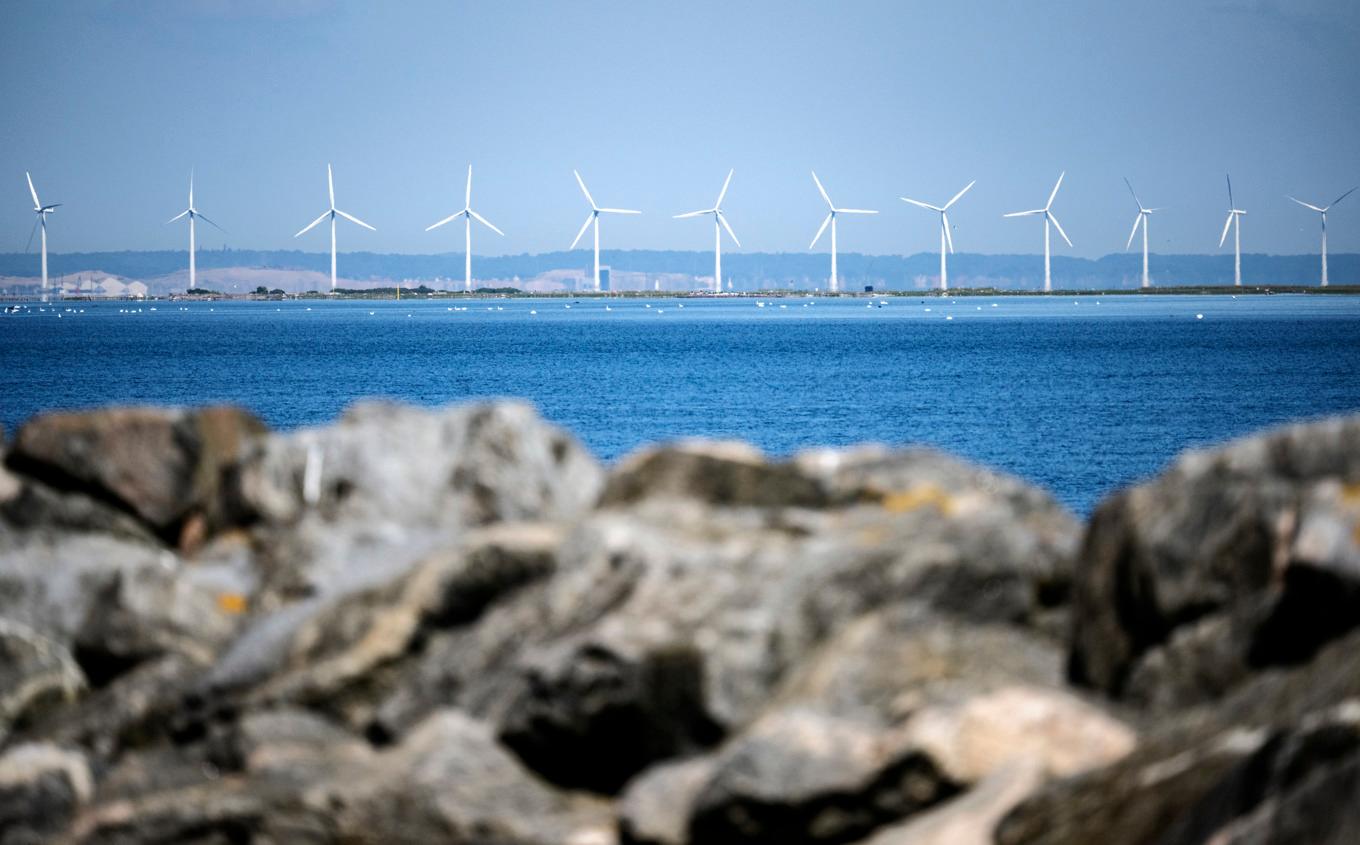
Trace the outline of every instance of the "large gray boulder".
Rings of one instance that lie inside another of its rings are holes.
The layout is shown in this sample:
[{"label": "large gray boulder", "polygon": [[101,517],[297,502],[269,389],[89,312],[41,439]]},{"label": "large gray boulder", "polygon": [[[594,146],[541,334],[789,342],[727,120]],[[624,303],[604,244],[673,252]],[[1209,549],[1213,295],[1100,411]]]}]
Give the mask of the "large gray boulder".
[{"label": "large gray boulder", "polygon": [[13,723],[28,720],[77,696],[85,686],[85,677],[65,647],[24,624],[0,616],[0,748],[5,743]]},{"label": "large gray boulder", "polygon": [[1075,571],[1071,679],[1135,704],[1168,710],[1222,696],[1263,667],[1305,662],[1323,645],[1360,623],[1360,416],[1292,426],[1217,449],[1189,452],[1159,478],[1118,494],[1100,506],[1091,520]]},{"label": "large gray boulder", "polygon": [[89,765],[79,753],[46,744],[17,745],[0,754],[0,845],[35,845],[52,840],[63,830],[81,806],[90,800],[93,792],[93,780]]},{"label": "large gray boulder", "polygon": [[358,581],[399,573],[432,549],[456,539],[465,530],[499,521],[570,520],[589,510],[596,502],[603,477],[598,463],[570,435],[543,421],[529,405],[502,402],[431,410],[381,403],[353,405],[334,425],[273,436],[262,441],[241,467],[237,491],[240,506],[257,521],[256,532],[268,606],[305,596],[349,590]]},{"label": "large gray boulder", "polygon": [[71,652],[90,684],[100,687],[143,661],[167,654],[182,654],[206,665],[234,635],[242,617],[234,594],[166,548],[95,534],[80,533],[56,535],[40,532],[0,537],[0,616],[26,626]]},{"label": "large gray boulder", "polygon": [[171,543],[199,540],[207,527],[231,520],[222,492],[245,447],[264,432],[264,425],[248,413],[227,406],[188,410],[149,408],[117,408],[86,412],[45,414],[31,419],[20,428],[5,459],[11,469],[57,489],[80,492],[137,518],[156,534]]},{"label": "large gray boulder", "polygon": [[1136,750],[1113,764],[1076,778],[1053,782],[1015,808],[996,829],[998,845],[1073,845],[1097,841],[1110,845],[1285,842],[1336,843],[1353,841],[1360,820],[1355,812],[1360,748],[1360,632],[1354,632],[1326,646],[1311,662],[1297,669],[1262,671],[1219,701],[1162,718],[1142,738]]},{"label": "large gray boulder", "polygon": [[[398,735],[433,708],[453,703],[496,725],[500,738],[533,769],[558,784],[612,794],[637,773],[659,760],[703,752],[757,717],[785,678],[835,632],[877,608],[912,602],[947,617],[985,618],[1046,636],[1053,606],[1066,588],[1066,561],[1078,536],[1076,522],[1053,501],[1014,482],[930,453],[823,455],[784,464],[759,460],[726,446],[688,445],[626,460],[612,475],[599,511],[580,522],[561,544],[555,574],[489,609],[477,624],[431,636],[418,667],[404,673],[376,716],[382,734]],[[803,489],[830,491],[789,502],[771,493],[793,477]],[[655,495],[634,473],[660,472],[665,481]],[[684,479],[694,466],[705,467],[693,484]],[[713,480],[725,472],[745,480],[730,483]]]},{"label": "large gray boulder", "polygon": [[627,787],[622,800],[624,828],[635,842],[741,842],[824,843],[849,842],[923,812],[1015,764],[1035,765],[1041,777],[1065,777],[1112,763],[1134,747],[1134,733],[1122,723],[1061,689],[1061,652],[1054,644],[1012,625],[978,625],[920,607],[877,610],[848,625],[801,664],[771,698],[766,712],[715,751],[682,764],[644,773]]}]

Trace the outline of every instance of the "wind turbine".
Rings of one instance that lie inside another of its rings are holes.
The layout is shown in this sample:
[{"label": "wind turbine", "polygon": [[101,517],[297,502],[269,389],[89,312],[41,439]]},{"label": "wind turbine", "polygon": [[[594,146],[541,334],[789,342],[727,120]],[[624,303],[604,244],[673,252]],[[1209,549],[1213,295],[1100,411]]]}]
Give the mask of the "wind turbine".
[{"label": "wind turbine", "polygon": [[598,293],[601,289],[600,279],[599,234],[599,214],[604,213],[629,214],[640,214],[641,212],[637,210],[598,207],[589,192],[579,172],[572,170],[583,193],[591,206],[591,212],[572,243],[570,249],[574,249],[581,238],[589,227],[594,223],[594,291]]},{"label": "wind turbine", "polygon": [[948,291],[947,278],[946,247],[949,254],[954,252],[947,214],[947,210],[969,191],[977,180],[973,180],[943,206],[936,206],[916,200],[904,197],[899,197],[903,201],[939,213],[941,226],[940,267],[940,291]]},{"label": "wind turbine", "polygon": [[1241,286],[1240,237],[1240,217],[1248,213],[1236,208],[1233,199],[1230,176],[1227,176],[1227,181],[1229,200],[1229,209],[1220,241],[1220,248],[1222,247],[1230,227],[1234,228],[1235,244],[1235,286]]},{"label": "wind turbine", "polygon": [[1152,213],[1161,210],[1160,208],[1144,208],[1126,176],[1124,180],[1138,207],[1138,212],[1126,246],[1126,252],[1131,245],[1134,236],[1142,225],[1143,257],[1143,266],[1141,288],[1150,288],[1149,272],[1148,233],[1148,219]]},{"label": "wind turbine", "polygon": [[812,177],[821,195],[829,207],[829,213],[822,223],[810,245],[809,249],[814,247],[829,224],[831,228],[831,273],[829,283],[829,291],[838,292],[837,257],[837,243],[836,216],[841,213],[852,214],[877,214],[877,210],[869,210],[845,208],[836,208],[830,199],[827,192],[814,172],[812,172]]},{"label": "wind turbine", "polygon": [[1072,243],[1065,233],[1056,217],[1051,211],[1051,207],[1065,176],[1065,170],[1060,176],[1051,193],[1046,204],[1043,208],[1005,214],[1004,217],[1017,217],[1039,215],[1044,215],[1044,292],[1051,292],[1050,223],[1059,233],[1071,248]]},{"label": "wind turbine", "polygon": [[193,171],[191,170],[189,185],[188,207],[184,211],[167,221],[167,225],[187,216],[189,223],[189,289],[193,290],[196,286],[196,259],[195,222],[196,218],[200,218],[221,231],[221,227],[199,212],[194,206],[193,193]]},{"label": "wind turbine", "polygon": [[738,248],[740,243],[735,234],[726,220],[721,209],[721,203],[724,198],[731,180],[734,170],[729,170],[729,172],[713,208],[675,215],[673,219],[689,218],[709,214],[714,215],[715,235],[715,259],[714,292],[721,293],[722,289],[721,262],[721,230],[725,228]]},{"label": "wind turbine", "polygon": [[474,218],[503,237],[504,233],[470,207],[470,200],[472,176],[472,167],[469,163],[464,209],[449,216],[426,228],[427,232],[439,227],[461,216],[465,217],[465,292],[472,292],[471,265],[471,248],[470,221]]},{"label": "wind turbine", "polygon": [[1343,194],[1326,207],[1320,207],[1301,201],[1291,196],[1287,197],[1300,205],[1320,213],[1322,234],[1321,249],[1321,286],[1328,286],[1327,251],[1327,230],[1326,223],[1328,210],[1354,192],[1357,188],[1352,188]]},{"label": "wind turbine", "polygon": [[[48,279],[47,245],[46,228],[46,217],[62,204],[58,203],[45,205],[40,202],[30,174],[26,170],[26,177],[34,205],[34,213],[38,215],[34,228],[41,228],[41,257],[42,297],[43,301],[47,301]],[[31,232],[28,244],[31,246],[32,236]]]},{"label": "wind turbine", "polygon": [[339,216],[371,230],[376,231],[374,227],[335,207],[333,176],[331,165],[327,164],[330,205],[329,209],[295,235],[295,239],[328,218],[330,222],[331,244],[331,289],[333,293],[337,285],[336,262],[336,217]]}]

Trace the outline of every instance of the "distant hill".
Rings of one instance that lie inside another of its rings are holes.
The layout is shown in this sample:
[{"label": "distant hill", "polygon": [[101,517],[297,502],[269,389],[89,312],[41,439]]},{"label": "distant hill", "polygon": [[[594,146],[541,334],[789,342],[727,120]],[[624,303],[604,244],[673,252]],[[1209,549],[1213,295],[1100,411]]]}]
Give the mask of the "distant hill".
[{"label": "distant hill", "polygon": [[[295,251],[207,250],[198,252],[198,266],[203,279],[215,279],[220,289],[262,283],[290,290],[313,290],[328,280],[330,254]],[[185,251],[126,251],[50,254],[49,261],[52,278],[96,272],[146,282],[156,293],[185,287],[187,257]],[[342,286],[361,287],[408,282],[460,288],[463,266],[461,253],[419,255],[354,252],[341,255]],[[604,250],[601,258],[626,286],[651,288],[654,276],[664,289],[683,289],[711,282],[712,253],[703,251]],[[829,267],[826,253],[734,253],[723,255],[723,272],[737,290],[824,287]],[[476,257],[474,268],[479,283],[555,289],[588,273],[591,257],[587,251]],[[932,289],[938,269],[937,253],[920,253],[911,256],[845,253],[838,259],[845,290],[858,290],[867,285],[890,290]],[[1038,255],[957,254],[949,260],[951,286],[1037,289],[1042,284],[1042,258]],[[1137,288],[1142,255],[1130,252],[1090,259],[1056,256],[1052,262],[1056,288]],[[1223,285],[1232,283],[1232,254],[1209,255],[1155,255],[1152,261],[1154,285]],[[1317,255],[1248,255],[1242,257],[1244,283],[1265,285],[1316,284],[1320,273]],[[21,285],[39,275],[39,259],[35,253],[0,253],[0,276],[6,284]],[[1332,284],[1360,284],[1360,253],[1329,255]]]}]

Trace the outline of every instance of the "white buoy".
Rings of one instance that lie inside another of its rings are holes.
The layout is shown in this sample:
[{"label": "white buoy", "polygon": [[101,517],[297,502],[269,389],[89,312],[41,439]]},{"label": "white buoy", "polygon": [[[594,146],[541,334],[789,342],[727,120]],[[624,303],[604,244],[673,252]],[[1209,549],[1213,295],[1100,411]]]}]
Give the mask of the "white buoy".
[{"label": "white buoy", "polygon": [[1203,314],[1201,313],[1197,313],[1196,315],[1196,319],[1198,320],[1202,320],[1203,318]]}]

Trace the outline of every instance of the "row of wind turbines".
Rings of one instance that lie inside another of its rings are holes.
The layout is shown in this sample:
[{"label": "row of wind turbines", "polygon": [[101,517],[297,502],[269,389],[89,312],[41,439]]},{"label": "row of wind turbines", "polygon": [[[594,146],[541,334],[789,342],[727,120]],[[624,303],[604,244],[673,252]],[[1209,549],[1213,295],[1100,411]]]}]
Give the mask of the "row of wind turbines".
[{"label": "row of wind turbines", "polygon": [[[730,170],[712,207],[674,215],[678,219],[712,216],[715,236],[714,259],[714,292],[722,292],[721,254],[724,230],[739,248],[741,244],[721,208],[735,171]],[[808,249],[814,248],[829,226],[830,230],[830,292],[839,291],[837,267],[837,216],[842,214],[857,215],[878,214],[876,210],[837,207],[814,171],[811,178],[829,208]],[[1004,214],[1007,218],[1042,216],[1044,223],[1044,292],[1051,292],[1051,228],[1056,230],[1069,247],[1073,246],[1052,208],[1066,174],[1061,173],[1043,207]],[[588,229],[593,227],[594,255],[594,291],[601,291],[600,262],[600,215],[605,214],[641,214],[639,210],[598,206],[578,171],[572,172],[591,210],[570,246],[574,250]],[[328,162],[327,169],[329,208],[293,236],[297,238],[329,219],[331,254],[331,290],[337,288],[337,218],[342,218],[376,232],[376,228],[336,206],[333,170]],[[940,291],[948,290],[947,256],[955,252],[948,211],[977,184],[972,181],[941,206],[902,196],[900,200],[940,215]],[[463,217],[465,232],[465,290],[472,291],[471,252],[471,223],[474,219],[503,237],[505,233],[471,207],[472,165],[468,166],[464,208],[426,227],[427,232]],[[199,218],[222,231],[226,231],[200,212],[194,204],[193,175],[191,171],[187,208],[167,221],[167,225],[187,217],[189,229],[189,288],[196,288],[196,222]],[[1125,250],[1142,228],[1142,288],[1150,287],[1148,226],[1150,215],[1163,209],[1145,207],[1126,177],[1126,185],[1138,208]],[[1240,220],[1247,212],[1234,203],[1230,176],[1227,180],[1229,207],[1219,246],[1223,247],[1230,228],[1234,234],[1234,282],[1241,286],[1241,255]],[[37,217],[34,230],[41,229],[42,289],[45,297],[48,286],[47,255],[47,216],[62,204],[42,204],[30,173],[25,172]],[[1327,206],[1320,207],[1289,196],[1291,201],[1320,214],[1322,230],[1321,253],[1321,286],[1328,286],[1327,253],[1327,212],[1357,189],[1352,187]]]}]

